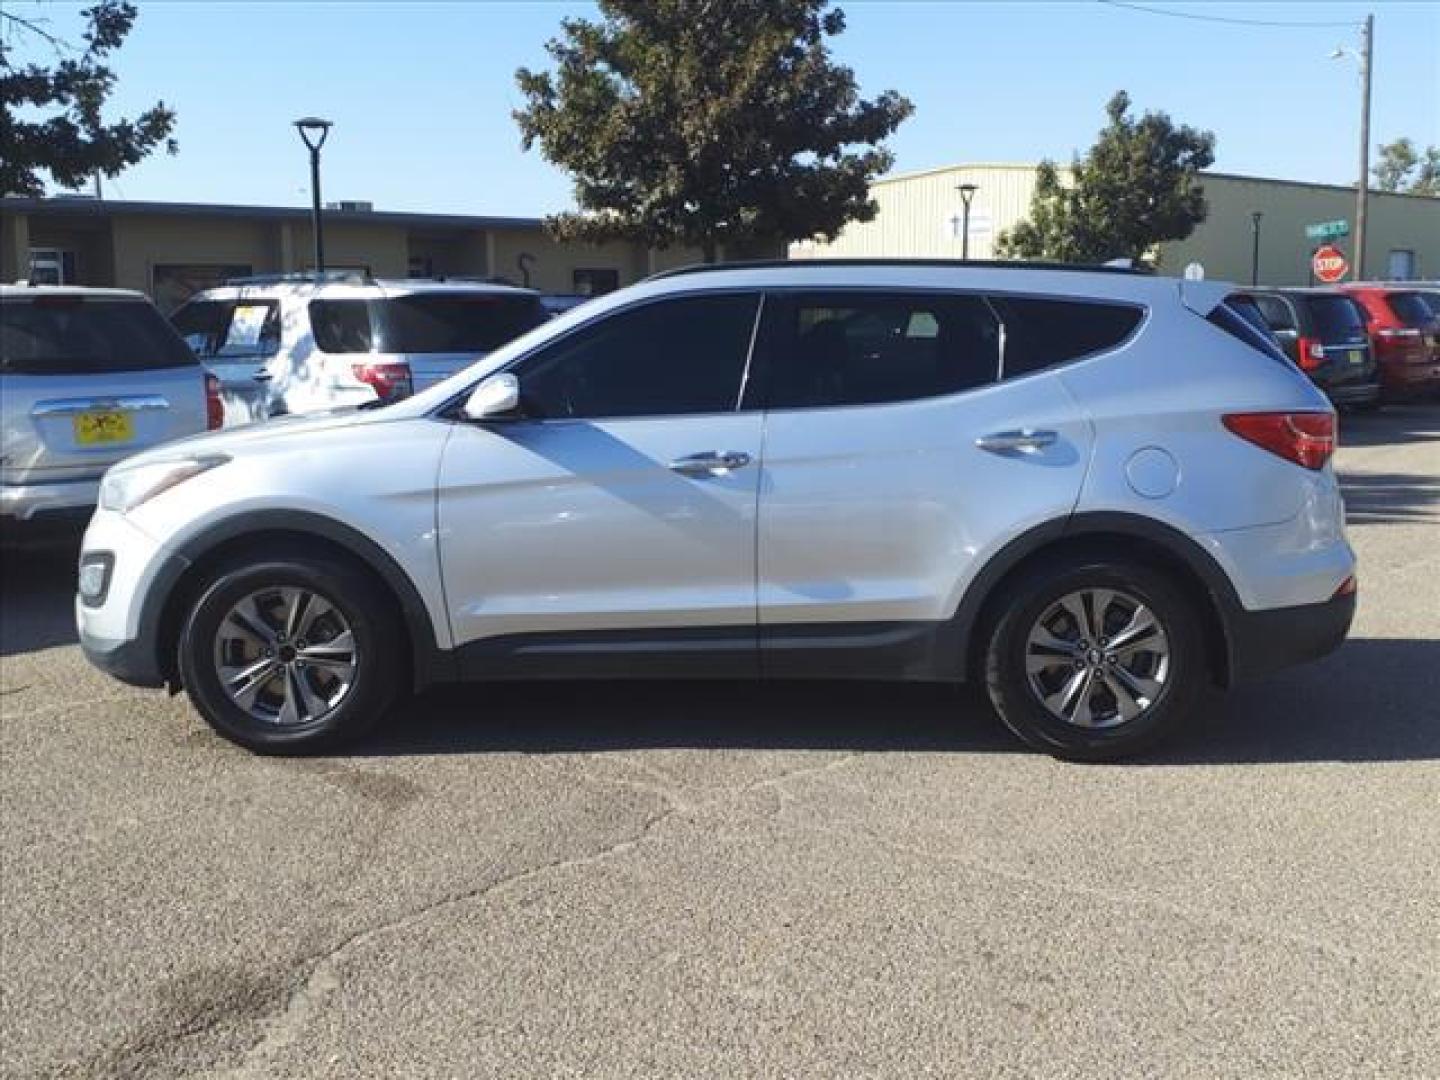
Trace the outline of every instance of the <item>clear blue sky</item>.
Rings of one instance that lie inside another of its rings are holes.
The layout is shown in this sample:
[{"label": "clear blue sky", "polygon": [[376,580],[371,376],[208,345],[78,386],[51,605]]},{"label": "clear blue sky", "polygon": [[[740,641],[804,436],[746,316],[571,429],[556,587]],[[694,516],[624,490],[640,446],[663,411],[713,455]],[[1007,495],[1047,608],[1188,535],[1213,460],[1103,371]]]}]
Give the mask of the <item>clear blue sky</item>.
[{"label": "clear blue sky", "polygon": [[[512,74],[519,65],[544,66],[544,42],[565,14],[592,10],[578,3],[216,3],[139,1],[140,19],[119,60],[118,110],[132,110],[160,96],[178,111],[179,157],[156,156],[122,175],[106,192],[122,198],[303,205],[308,202],[306,158],[289,120],[314,113],[336,121],[323,161],[325,198],[371,199],[379,209],[531,215],[557,210],[569,204],[568,180],[535,152],[522,154],[510,111],[520,103]],[[1216,132],[1219,170],[1321,182],[1352,183],[1357,173],[1358,79],[1354,63],[1328,59],[1337,43],[1357,41],[1357,29],[1246,27],[1146,14],[1086,0],[1064,3],[852,2],[843,3],[850,27],[834,46],[840,59],[854,67],[867,96],[891,87],[912,98],[917,111],[891,142],[900,172],[960,161],[1030,161],[1045,156],[1064,158],[1091,141],[1110,93],[1123,86],[1141,109],[1162,109],[1182,121]],[[1418,142],[1440,144],[1440,3],[1183,3],[1147,0],[1155,8],[1234,18],[1358,22],[1368,10],[1376,15],[1373,143],[1407,134]],[[52,29],[69,32],[81,4],[4,0],[13,13],[51,18]]]}]

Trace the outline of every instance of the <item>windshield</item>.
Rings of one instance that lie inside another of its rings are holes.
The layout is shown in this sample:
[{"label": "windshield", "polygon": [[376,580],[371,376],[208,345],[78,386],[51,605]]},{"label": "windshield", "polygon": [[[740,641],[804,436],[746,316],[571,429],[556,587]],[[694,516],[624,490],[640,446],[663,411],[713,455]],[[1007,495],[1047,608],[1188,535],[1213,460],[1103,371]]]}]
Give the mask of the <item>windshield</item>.
[{"label": "windshield", "polygon": [[537,297],[525,294],[455,293],[425,293],[374,299],[312,300],[309,310],[317,347],[327,353],[486,353],[510,341],[548,318]]},{"label": "windshield", "polygon": [[33,375],[102,374],[195,366],[196,359],[153,306],[145,301],[91,300],[79,295],[40,297],[27,301],[8,301],[0,307],[0,373]]},{"label": "windshield", "polygon": [[1345,296],[1312,296],[1308,301],[1310,314],[1315,326],[1316,334],[1322,342],[1333,343],[1365,340],[1366,335],[1363,318],[1357,303]]}]

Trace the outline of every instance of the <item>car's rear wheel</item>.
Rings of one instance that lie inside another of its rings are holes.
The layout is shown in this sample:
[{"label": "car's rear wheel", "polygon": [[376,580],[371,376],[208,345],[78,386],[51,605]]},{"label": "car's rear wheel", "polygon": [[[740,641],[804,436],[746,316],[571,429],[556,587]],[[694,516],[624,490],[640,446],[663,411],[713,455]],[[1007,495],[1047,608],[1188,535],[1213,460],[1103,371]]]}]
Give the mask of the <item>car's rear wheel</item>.
[{"label": "car's rear wheel", "polygon": [[383,594],[363,572],[343,563],[320,557],[292,556],[232,566],[220,571],[201,592],[181,634],[179,657],[182,680],[197,711],[221,736],[261,753],[305,753],[333,748],[366,732],[383,716],[399,688],[401,664],[392,610]]},{"label": "car's rear wheel", "polygon": [[1200,619],[1189,596],[1164,573],[1146,565],[1100,558],[1065,558],[1023,577],[1008,594],[1004,611],[995,623],[986,658],[986,680],[991,701],[1006,725],[1026,743],[1064,759],[1093,761],[1118,758],[1149,748],[1181,727],[1192,712],[1204,683],[1207,661]]}]

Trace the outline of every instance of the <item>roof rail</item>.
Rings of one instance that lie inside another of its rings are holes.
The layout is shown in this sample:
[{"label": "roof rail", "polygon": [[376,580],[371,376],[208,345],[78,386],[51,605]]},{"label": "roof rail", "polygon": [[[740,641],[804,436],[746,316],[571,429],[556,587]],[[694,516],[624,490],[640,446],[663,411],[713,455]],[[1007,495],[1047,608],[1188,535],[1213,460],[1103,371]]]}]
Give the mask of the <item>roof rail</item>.
[{"label": "roof rail", "polygon": [[292,283],[327,284],[372,284],[374,280],[368,271],[345,270],[320,272],[308,271],[250,275],[227,278],[223,284],[228,286],[281,284]]},{"label": "roof rail", "polygon": [[1032,260],[971,260],[928,258],[873,257],[832,258],[813,259],[774,259],[691,265],[667,270],[652,275],[645,280],[655,280],[704,272],[740,269],[762,269],[824,267],[880,267],[987,268],[1013,270],[1036,269],[1126,275],[1151,275],[1154,271],[1142,266],[1078,264]]}]

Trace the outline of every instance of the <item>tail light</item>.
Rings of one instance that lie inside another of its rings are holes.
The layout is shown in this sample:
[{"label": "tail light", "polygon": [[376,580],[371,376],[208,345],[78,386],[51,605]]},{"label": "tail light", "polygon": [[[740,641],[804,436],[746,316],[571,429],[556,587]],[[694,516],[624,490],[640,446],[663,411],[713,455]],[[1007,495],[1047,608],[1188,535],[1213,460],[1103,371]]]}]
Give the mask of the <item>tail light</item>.
[{"label": "tail light", "polygon": [[1333,412],[1264,412],[1227,414],[1221,418],[1224,426],[1233,433],[1253,444],[1311,470],[1320,470],[1334,453],[1336,439],[1336,421]]},{"label": "tail light", "polygon": [[205,378],[205,387],[207,430],[214,430],[219,429],[223,426],[224,414],[224,408],[220,390],[220,381],[214,374],[206,373]]},{"label": "tail light", "polygon": [[1306,370],[1312,370],[1325,362],[1325,355],[1323,343],[1317,339],[1301,336],[1297,341],[1299,365]]},{"label": "tail light", "polygon": [[390,402],[409,396],[413,391],[413,385],[410,364],[403,363],[382,363],[356,364],[352,368],[354,375],[358,380],[371,386],[381,401]]}]

